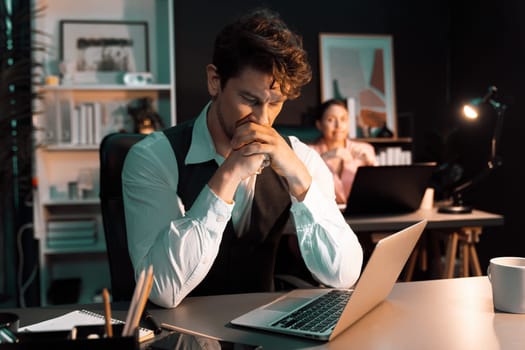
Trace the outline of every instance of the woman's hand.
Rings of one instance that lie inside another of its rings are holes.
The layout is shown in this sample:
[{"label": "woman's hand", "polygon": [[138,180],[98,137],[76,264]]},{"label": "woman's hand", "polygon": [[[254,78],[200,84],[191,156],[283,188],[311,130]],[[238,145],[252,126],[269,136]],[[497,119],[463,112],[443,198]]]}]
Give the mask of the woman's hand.
[{"label": "woman's hand", "polygon": [[371,145],[364,143],[359,143],[351,142],[350,145],[350,150],[349,152],[352,158],[357,159],[362,161],[363,165],[376,165],[376,159],[374,151]]},{"label": "woman's hand", "polygon": [[350,160],[352,157],[351,153],[345,148],[339,147],[338,148],[332,149],[326,152],[325,152],[321,155],[323,159],[327,160],[335,158],[345,161]]}]

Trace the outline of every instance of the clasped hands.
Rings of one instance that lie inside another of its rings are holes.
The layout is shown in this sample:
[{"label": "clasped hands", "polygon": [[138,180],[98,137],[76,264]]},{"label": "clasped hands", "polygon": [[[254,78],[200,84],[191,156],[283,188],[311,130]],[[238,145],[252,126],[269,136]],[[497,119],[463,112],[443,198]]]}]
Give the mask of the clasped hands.
[{"label": "clasped hands", "polygon": [[272,159],[271,152],[278,153],[273,150],[279,147],[272,147],[279,143],[275,138],[275,131],[271,126],[259,124],[250,117],[240,119],[237,123],[234,135],[231,141],[232,149],[232,153],[241,153],[242,157],[240,161],[248,167],[249,175],[260,174],[264,168],[272,165]]},{"label": "clasped hands", "polygon": [[238,182],[262,171],[265,167],[270,166],[279,175],[285,178],[291,195],[302,202],[311,184],[312,178],[307,168],[280,134],[269,124],[260,124],[253,115],[238,121],[230,142],[231,150],[224,160],[220,173],[230,179],[225,183],[221,181],[217,182],[214,176],[210,181],[210,187],[224,198],[228,198],[235,192]]}]

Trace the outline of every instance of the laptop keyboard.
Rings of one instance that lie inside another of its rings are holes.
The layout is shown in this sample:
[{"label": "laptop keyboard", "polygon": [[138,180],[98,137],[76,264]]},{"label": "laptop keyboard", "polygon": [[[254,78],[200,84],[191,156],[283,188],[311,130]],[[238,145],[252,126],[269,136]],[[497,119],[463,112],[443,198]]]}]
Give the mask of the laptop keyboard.
[{"label": "laptop keyboard", "polygon": [[316,299],[290,314],[273,323],[272,326],[289,329],[293,329],[316,332],[324,332],[330,328],[334,328],[352,292],[349,290],[333,290],[328,293]]}]

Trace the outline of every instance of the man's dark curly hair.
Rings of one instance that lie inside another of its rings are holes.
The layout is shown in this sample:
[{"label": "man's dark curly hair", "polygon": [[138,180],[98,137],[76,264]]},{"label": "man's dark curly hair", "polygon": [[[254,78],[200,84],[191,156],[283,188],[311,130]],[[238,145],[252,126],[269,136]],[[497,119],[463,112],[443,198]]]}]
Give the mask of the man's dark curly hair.
[{"label": "man's dark curly hair", "polygon": [[238,76],[244,68],[249,67],[265,73],[271,74],[280,87],[282,93],[289,99],[298,98],[301,88],[311,80],[311,69],[306,52],[303,48],[301,36],[291,31],[277,13],[264,8],[254,10],[223,29],[218,35],[215,41],[213,57],[213,63],[217,68],[223,89],[229,78]]}]

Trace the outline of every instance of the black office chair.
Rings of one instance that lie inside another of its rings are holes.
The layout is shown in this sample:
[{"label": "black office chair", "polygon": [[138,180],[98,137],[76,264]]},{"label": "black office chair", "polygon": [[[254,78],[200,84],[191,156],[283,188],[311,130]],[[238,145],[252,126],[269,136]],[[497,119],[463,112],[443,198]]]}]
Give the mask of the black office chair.
[{"label": "black office chair", "polygon": [[126,227],[123,204],[121,173],[125,158],[132,145],[144,138],[145,134],[113,133],[104,137],[100,146],[100,196],[102,216],[110,272],[112,296],[113,301],[130,301],[135,287],[133,267],[128,253]]}]

